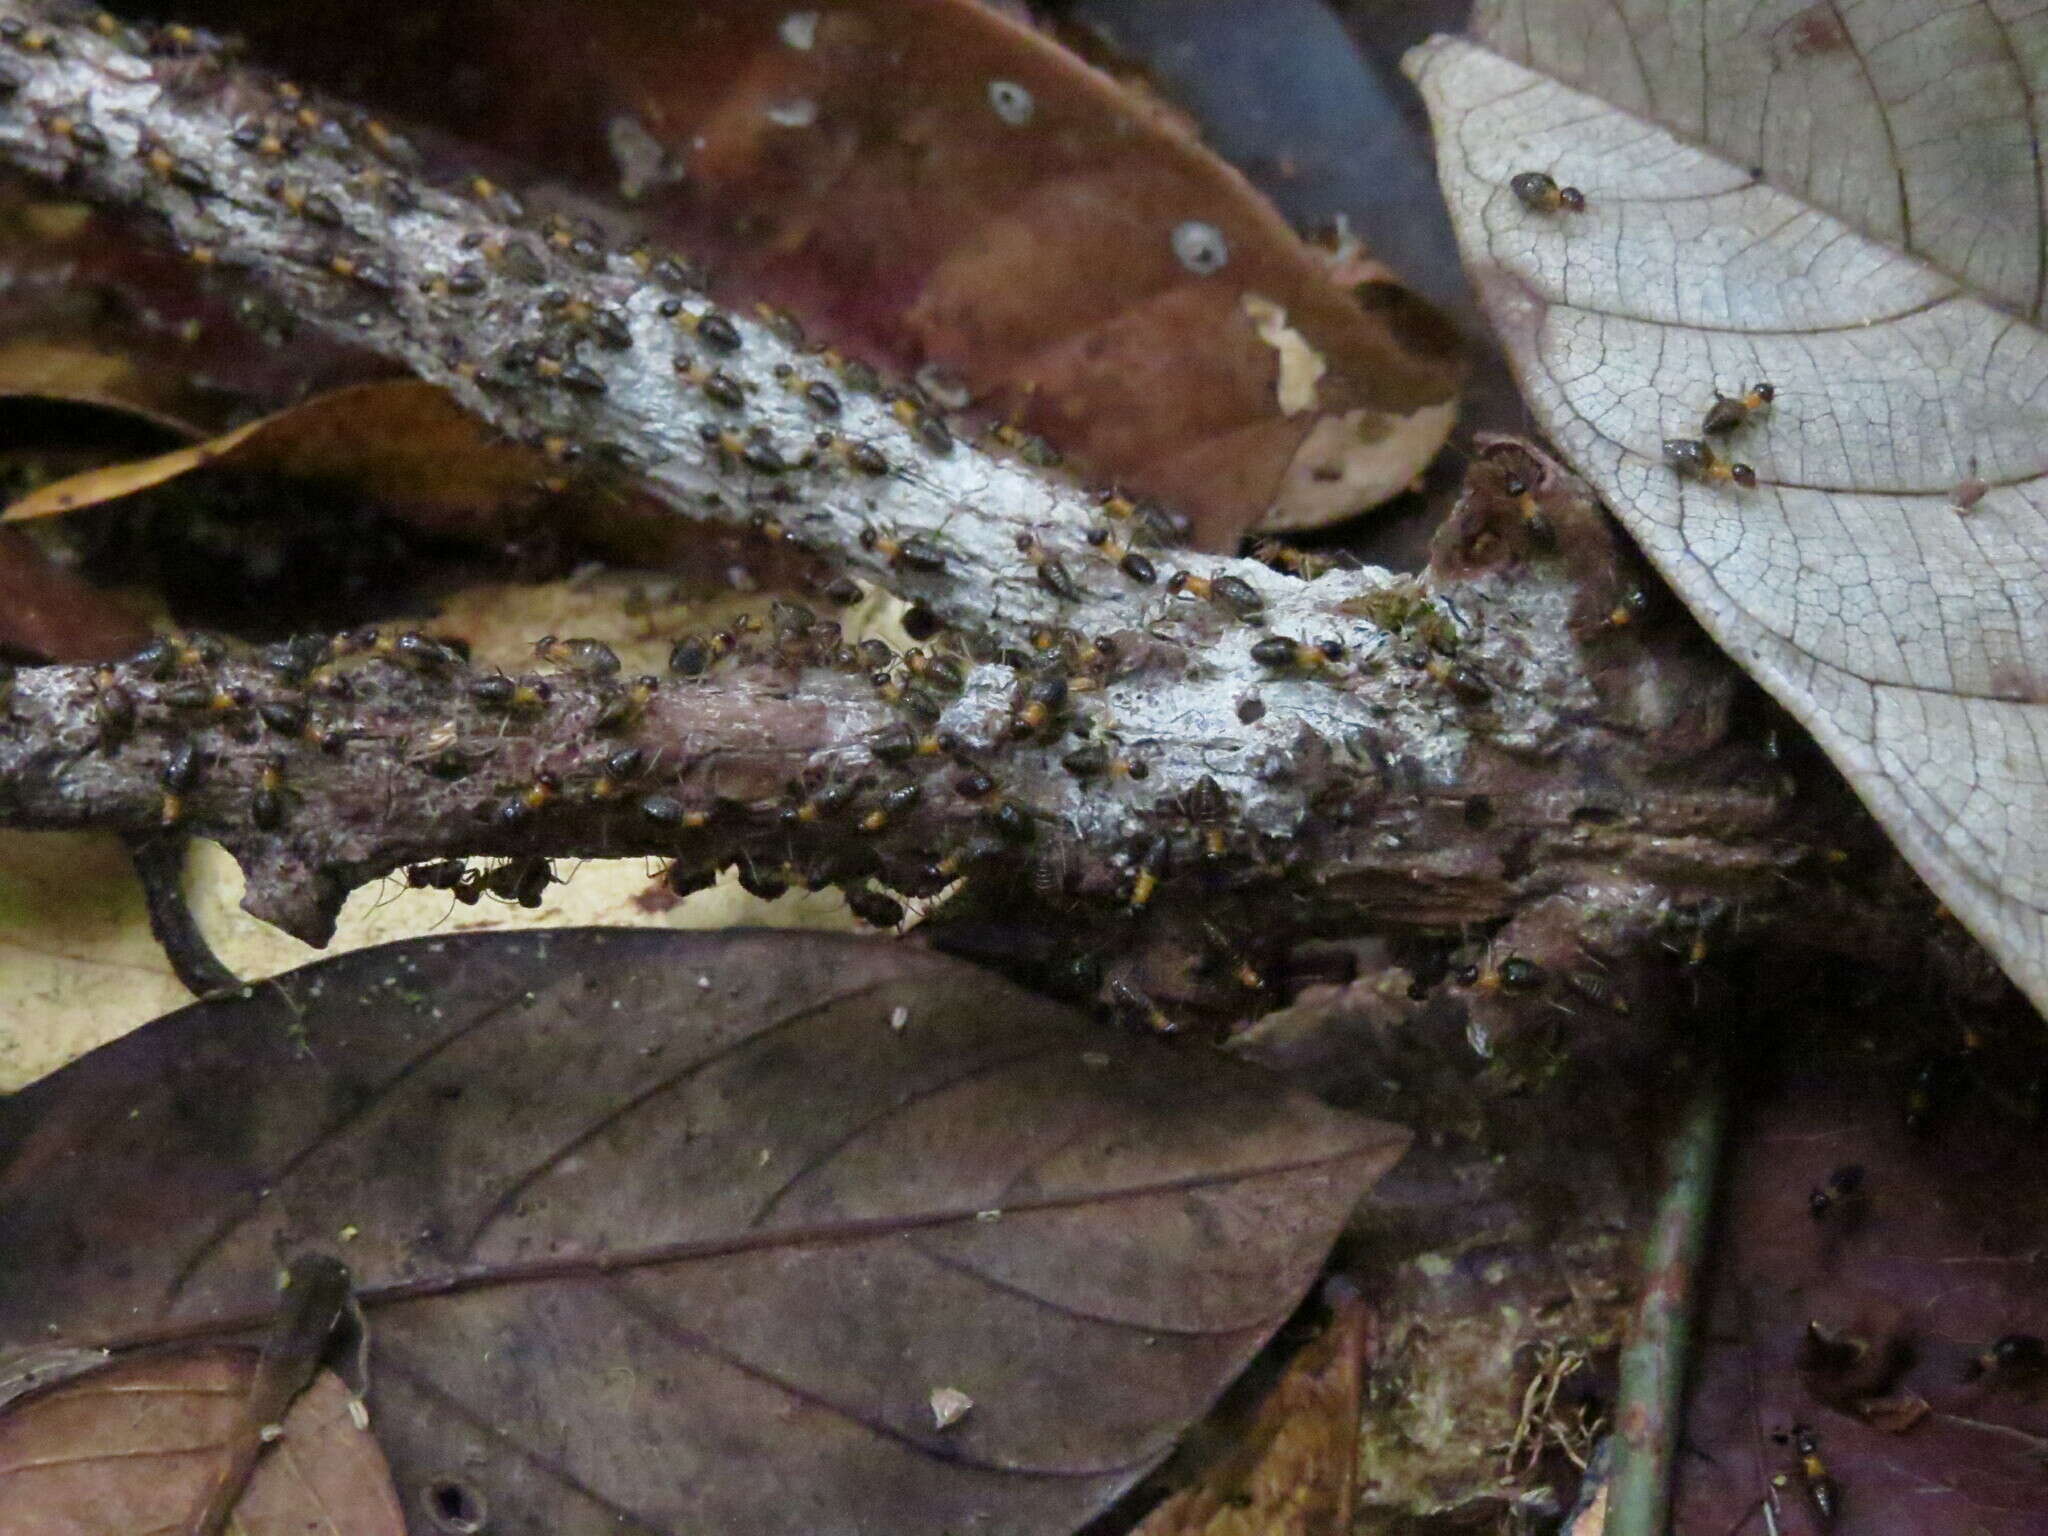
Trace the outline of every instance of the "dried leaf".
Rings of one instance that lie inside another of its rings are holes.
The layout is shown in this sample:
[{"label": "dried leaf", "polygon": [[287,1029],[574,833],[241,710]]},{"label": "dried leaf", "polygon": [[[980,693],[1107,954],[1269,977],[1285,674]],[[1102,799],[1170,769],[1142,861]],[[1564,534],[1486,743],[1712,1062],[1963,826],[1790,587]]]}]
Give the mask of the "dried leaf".
[{"label": "dried leaf", "polygon": [[118,410],[140,418],[179,438],[190,434],[186,423],[141,401],[149,390],[133,359],[95,347],[16,338],[0,346],[0,397],[12,404],[24,400],[55,400]]},{"label": "dried leaf", "polygon": [[106,1040],[182,1004],[190,995],[172,973],[152,935],[132,862],[116,835],[24,833],[0,832],[0,969],[7,981],[0,989],[0,1093],[14,1091]]},{"label": "dried leaf", "polygon": [[[2048,67],[2048,17],[2002,19],[1986,6],[1940,12],[1916,0],[1849,12],[1718,3],[1624,14],[1577,0],[1502,0],[1483,9],[1478,32],[1502,53],[1440,37],[1409,58],[1439,128],[1440,172],[1470,270],[1516,364],[1535,415],[1718,641],[1816,735],[1921,874],[2040,1006],[2048,1001],[2048,485],[2040,470],[2048,350],[2039,331],[2040,196],[2028,125]],[[1756,489],[1679,477],[1662,460],[1665,439],[1697,439],[1716,393],[1740,393],[1761,380],[1776,385],[1775,405],[1734,431],[1716,453],[1754,465]],[[1583,213],[1526,208],[1508,184],[1531,170],[1583,191]],[[1953,509],[1957,484],[1979,474],[1991,488],[1966,518]]]},{"label": "dried leaf", "polygon": [[149,626],[125,601],[88,583],[54,563],[19,530],[0,528],[0,661],[11,655],[50,661],[104,661],[131,654],[148,638]]},{"label": "dried leaf", "polygon": [[[834,344],[905,372],[936,368],[988,412],[1045,437],[1088,477],[1160,497],[1193,517],[1203,547],[1230,548],[1251,525],[1310,526],[1361,510],[1405,488],[1434,456],[1452,422],[1461,367],[1452,333],[1431,306],[1383,274],[1356,292],[1338,284],[1248,183],[1150,104],[1024,25],[975,0],[865,0],[814,8],[733,0],[676,10],[641,0],[556,8],[505,0],[461,0],[425,17],[292,19],[234,0],[204,10],[252,32],[262,53],[310,78],[330,77],[588,192],[626,201],[656,239],[708,256],[726,298],[772,300]],[[1278,306],[1326,365],[1313,412],[1285,413],[1275,397],[1279,363],[1242,305],[1249,294]],[[367,28],[394,26],[373,78],[361,79]],[[450,58],[473,88],[449,89]]]},{"label": "dried leaf", "polygon": [[222,466],[302,478],[347,481],[370,498],[417,523],[448,529],[493,526],[507,507],[536,499],[549,470],[539,450],[504,441],[439,389],[418,380],[393,380],[345,387],[203,442],[144,460],[100,468],[40,487],[8,507],[3,520],[13,522],[60,514],[135,493],[203,467]]},{"label": "dried leaf", "polygon": [[1299,1352],[1238,1439],[1236,1453],[1212,1468],[1197,1486],[1173,1494],[1142,1520],[1132,1536],[1347,1536],[1351,1529],[1362,1381],[1372,1318],[1364,1300],[1354,1294],[1337,1298],[1332,1319],[1322,1335]]},{"label": "dried leaf", "polygon": [[[1328,1110],[1249,1069],[1103,1031],[958,963],[871,941],[744,932],[690,937],[590,929],[424,941],[339,957],[236,1000],[185,1009],[0,1104],[0,1250],[10,1255],[0,1345],[130,1346],[262,1326],[278,1257],[341,1244],[373,1323],[372,1411],[405,1499],[492,1510],[494,1530],[560,1531],[627,1517],[654,1531],[793,1532],[839,1529],[1067,1531],[1143,1474],[1292,1309],[1357,1195],[1405,1146],[1405,1132]],[[941,1387],[972,1397],[974,1412],[940,1433],[929,1400]]]},{"label": "dried leaf", "polygon": [[[226,1442],[256,1366],[254,1349],[212,1348],[120,1361],[36,1394],[0,1413],[0,1506],[8,1536],[127,1536],[180,1529],[189,1510],[214,1480],[227,1455]],[[293,1406],[236,1508],[233,1529],[245,1536],[405,1536],[406,1526],[390,1474],[374,1438],[353,1425],[348,1390],[334,1373],[322,1371]]]}]

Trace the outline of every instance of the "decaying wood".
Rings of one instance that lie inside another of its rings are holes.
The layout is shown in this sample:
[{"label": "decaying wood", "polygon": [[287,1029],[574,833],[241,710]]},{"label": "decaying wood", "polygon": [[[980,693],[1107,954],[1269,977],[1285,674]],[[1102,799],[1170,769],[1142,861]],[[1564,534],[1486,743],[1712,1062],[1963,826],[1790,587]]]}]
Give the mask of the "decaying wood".
[{"label": "decaying wood", "polygon": [[[9,29],[0,154],[95,200],[145,213],[224,283],[410,366],[506,432],[544,445],[567,473],[633,474],[683,516],[755,523],[921,604],[959,686],[908,658],[857,657],[798,612],[698,676],[634,682],[580,670],[572,647],[530,706],[508,708],[461,658],[427,642],[361,635],[266,657],[188,648],[102,669],[44,667],[19,673],[0,735],[0,824],[215,837],[246,867],[248,910],[319,943],[349,888],[432,859],[655,854],[675,860],[681,886],[735,862],[763,887],[789,879],[927,895],[953,885],[1081,914],[1115,950],[1177,924],[1193,952],[1378,926],[1441,930],[1530,916],[1529,951],[1670,932],[1706,912],[1822,911],[1798,795],[1781,768],[1727,729],[1736,676],[1679,614],[1661,612],[1585,488],[1533,448],[1488,446],[1422,580],[1357,569],[1301,576],[1167,548],[1128,507],[953,437],[922,404],[860,389],[774,324],[717,311],[661,253],[608,249],[484,186],[432,187],[392,130],[232,64],[207,38],[72,25],[17,0],[0,6]],[[293,128],[289,155],[260,145],[268,125]]]}]

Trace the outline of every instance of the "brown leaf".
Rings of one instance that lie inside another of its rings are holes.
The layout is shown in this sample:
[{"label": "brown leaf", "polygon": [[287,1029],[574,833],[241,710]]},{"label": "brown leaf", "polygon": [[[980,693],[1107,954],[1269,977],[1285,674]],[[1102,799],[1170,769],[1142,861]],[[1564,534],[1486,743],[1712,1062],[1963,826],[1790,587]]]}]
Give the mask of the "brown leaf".
[{"label": "brown leaf", "polygon": [[145,621],[123,600],[93,586],[52,562],[21,530],[0,528],[0,658],[9,653],[47,661],[99,661],[132,654],[151,633]]},{"label": "brown leaf", "polygon": [[1140,1522],[1132,1536],[1349,1536],[1351,1521],[1362,1381],[1372,1319],[1371,1309],[1354,1293],[1337,1299],[1327,1330],[1297,1355],[1238,1438],[1236,1453],[1211,1469],[1197,1486],[1173,1494]]},{"label": "brown leaf", "polygon": [[[0,1105],[0,1250],[10,1255],[0,1343],[124,1347],[262,1325],[278,1256],[341,1243],[373,1321],[373,1410],[405,1499],[481,1500],[498,1530],[543,1532],[625,1517],[655,1530],[949,1529],[986,1516],[1009,1532],[1067,1531],[1151,1467],[1292,1308],[1359,1193],[1406,1145],[1404,1132],[1327,1110],[1251,1070],[1104,1031],[969,968],[897,946],[824,936],[575,931],[417,941],[339,957],[228,1002],[195,1006],[113,1044]],[[941,1387],[971,1397],[974,1410],[940,1431],[929,1403]]]},{"label": "brown leaf", "polygon": [[346,481],[376,502],[420,525],[458,531],[492,526],[508,506],[537,498],[549,470],[539,451],[500,438],[437,387],[412,379],[352,385],[235,429],[208,441],[148,459],[99,468],[40,487],[8,507],[3,520],[14,522],[60,514],[135,493],[203,467],[220,466],[311,479]]},{"label": "brown leaf", "polygon": [[[1088,477],[1160,497],[1192,516],[1201,546],[1230,548],[1251,525],[1308,526],[1364,509],[1405,488],[1431,459],[1451,424],[1461,367],[1450,329],[1426,303],[1383,275],[1354,292],[1338,283],[1246,182],[1155,107],[1036,33],[975,0],[869,0],[812,9],[735,0],[677,10],[638,0],[564,7],[464,0],[423,21],[407,17],[371,81],[359,79],[372,17],[322,28],[231,2],[205,8],[253,31],[263,52],[292,68],[354,87],[591,192],[631,201],[653,236],[709,257],[726,297],[770,299],[836,344],[910,372],[930,365],[949,375],[982,407],[1048,438]],[[1308,405],[1292,411],[1279,400],[1280,357],[1258,317],[1276,310],[1325,368]],[[447,59],[463,61],[451,90]]]},{"label": "brown leaf", "polygon": [[[189,1510],[211,1485],[227,1456],[226,1441],[256,1366],[255,1349],[208,1348],[120,1361],[24,1399],[0,1415],[0,1526],[11,1536],[138,1536],[180,1529]],[[337,1375],[322,1371],[294,1404],[236,1508],[233,1528],[247,1536],[404,1536],[406,1527],[391,1476],[374,1438],[352,1422],[349,1392]]]}]

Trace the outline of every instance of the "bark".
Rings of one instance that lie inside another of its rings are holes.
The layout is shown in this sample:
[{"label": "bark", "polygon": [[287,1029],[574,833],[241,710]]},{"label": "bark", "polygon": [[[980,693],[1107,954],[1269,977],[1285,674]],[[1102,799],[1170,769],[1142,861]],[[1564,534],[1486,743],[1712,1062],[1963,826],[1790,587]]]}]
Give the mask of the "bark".
[{"label": "bark", "polygon": [[[1737,677],[1681,614],[1666,610],[1581,483],[1527,445],[1488,445],[1422,579],[1369,570],[1288,571],[1172,550],[1143,513],[952,434],[921,404],[870,390],[775,325],[715,309],[676,260],[584,241],[488,187],[429,185],[405,144],[355,111],[296,95],[200,38],[99,30],[11,0],[0,155],[86,197],[144,215],[227,285],[405,364],[509,434],[542,444],[567,472],[636,476],[682,518],[744,520],[919,602],[959,687],[914,658],[853,658],[823,624],[744,638],[704,677],[630,682],[558,669],[532,709],[495,706],[465,663],[427,646],[359,636],[277,666],[238,651],[19,673],[0,733],[0,825],[215,837],[248,871],[247,908],[313,943],[325,940],[346,890],[402,867],[444,858],[658,854],[676,860],[682,885],[735,861],[752,877],[932,894],[965,876],[970,894],[1118,922],[1098,942],[1125,951],[1172,930],[1191,954],[1381,926],[1438,931],[1528,917],[1531,951],[1658,941],[1727,910],[1822,912],[1805,809],[1784,769],[1728,730]],[[311,113],[288,157],[238,147],[238,129]],[[192,775],[167,822],[165,773]],[[604,765],[627,748],[640,760],[622,775]]]}]

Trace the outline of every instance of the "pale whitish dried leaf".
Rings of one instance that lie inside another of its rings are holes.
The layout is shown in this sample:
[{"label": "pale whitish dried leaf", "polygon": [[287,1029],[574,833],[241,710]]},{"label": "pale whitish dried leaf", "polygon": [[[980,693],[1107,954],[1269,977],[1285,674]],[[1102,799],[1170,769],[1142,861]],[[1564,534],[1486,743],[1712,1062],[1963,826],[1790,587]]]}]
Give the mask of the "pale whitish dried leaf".
[{"label": "pale whitish dried leaf", "polygon": [[[1408,59],[1437,126],[1440,172],[1469,269],[1514,361],[1533,412],[1722,645],[1814,732],[1926,879],[2040,1005],[2048,1005],[2048,351],[2040,330],[2006,310],[2039,308],[2039,165],[2006,141],[2023,138],[2048,64],[2048,24],[1904,4],[1858,12],[1719,4],[1655,9],[1657,20],[1555,0],[1487,7],[1480,34],[1549,74],[1465,41],[1435,38]],[[1756,490],[1679,481],[1661,461],[1662,439],[1695,436],[1713,396],[1760,380],[1777,385],[1776,409],[1732,437],[1728,455],[1756,466]],[[1583,214],[1530,212],[1507,189],[1512,175],[1533,168],[1585,192]],[[1951,509],[1953,488],[1974,471],[1991,487],[1967,518]],[[1815,203],[1855,215],[1867,235]]]}]

